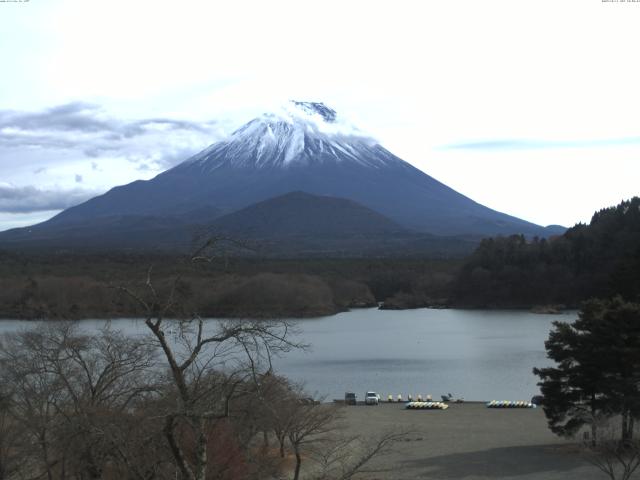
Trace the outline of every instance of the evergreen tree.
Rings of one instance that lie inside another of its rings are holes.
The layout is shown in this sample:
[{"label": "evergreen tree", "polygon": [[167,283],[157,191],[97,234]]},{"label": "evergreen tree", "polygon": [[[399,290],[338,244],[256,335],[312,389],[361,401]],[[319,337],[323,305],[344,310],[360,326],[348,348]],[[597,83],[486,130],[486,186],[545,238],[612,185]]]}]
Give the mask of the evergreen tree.
[{"label": "evergreen tree", "polygon": [[545,398],[543,406],[551,429],[554,433],[564,436],[571,436],[585,425],[590,425],[595,443],[597,422],[600,417],[620,415],[622,423],[622,440],[630,440],[632,435],[634,419],[640,417],[640,304],[628,303],[618,297],[610,301],[592,300],[586,302],[576,321],[571,324],[555,321],[554,328],[545,344],[548,357],[558,363],[556,367],[533,369],[542,381],[538,384]]},{"label": "evergreen tree", "polygon": [[578,224],[566,231],[564,235],[546,240],[532,239],[528,241],[522,236],[499,237],[483,240],[475,251],[465,262],[452,287],[453,302],[459,305],[482,307],[493,306],[530,307],[536,305],[547,305],[560,304],[576,306],[590,297],[608,298],[619,294],[627,301],[640,302],[640,197],[635,197],[616,206],[596,212],[589,225]]}]

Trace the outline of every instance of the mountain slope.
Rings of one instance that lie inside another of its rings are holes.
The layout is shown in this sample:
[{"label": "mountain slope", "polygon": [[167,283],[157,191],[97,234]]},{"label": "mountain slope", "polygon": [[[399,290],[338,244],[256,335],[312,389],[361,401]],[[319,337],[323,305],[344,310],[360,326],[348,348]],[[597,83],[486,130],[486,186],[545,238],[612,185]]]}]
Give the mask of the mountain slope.
[{"label": "mountain slope", "polygon": [[190,252],[200,244],[198,240],[212,235],[227,239],[221,247],[227,251],[247,255],[258,255],[272,257],[351,257],[373,256],[392,257],[423,256],[439,258],[459,257],[469,254],[478,243],[466,239],[436,236],[407,230],[380,214],[351,200],[309,194],[302,192],[293,192],[254,204],[210,222],[197,222],[194,215],[165,217],[138,215],[97,217],[87,221],[79,229],[77,223],[60,223],[41,230],[36,225],[30,229],[16,229],[3,236],[0,247],[33,250],[79,251],[84,252],[113,250],[138,252],[147,251],[165,252],[172,251]]},{"label": "mountain slope", "polygon": [[211,225],[213,231],[232,234],[238,237],[279,238],[293,236],[321,236],[346,237],[356,235],[391,235],[408,233],[404,228],[380,214],[353,201],[332,197],[322,197],[300,192],[292,192],[250,206],[215,220]]},{"label": "mountain slope", "polygon": [[209,230],[216,234],[244,240],[258,252],[272,256],[299,257],[320,256],[339,257],[384,256],[403,257],[410,256],[457,257],[469,254],[478,243],[459,238],[435,236],[408,230],[378,213],[353,201],[334,197],[313,195],[302,192],[293,192],[257,203],[217,219],[209,226]]},{"label": "mountain slope", "polygon": [[267,114],[253,120],[237,130],[228,138],[211,146],[179,165],[148,181],[138,181],[115,188],[78,206],[70,208],[43,224],[0,234],[0,244],[3,239],[21,237],[34,242],[45,241],[55,232],[82,229],[88,222],[99,224],[103,218],[107,224],[114,218],[136,217],[157,218],[160,224],[172,218],[188,224],[206,224],[218,216],[236,211],[253,204],[294,191],[353,200],[408,229],[438,235],[482,236],[517,233],[544,236],[557,232],[493,210],[479,204],[441,183],[397,157],[344,121],[331,109],[320,103],[295,102],[282,112]]}]

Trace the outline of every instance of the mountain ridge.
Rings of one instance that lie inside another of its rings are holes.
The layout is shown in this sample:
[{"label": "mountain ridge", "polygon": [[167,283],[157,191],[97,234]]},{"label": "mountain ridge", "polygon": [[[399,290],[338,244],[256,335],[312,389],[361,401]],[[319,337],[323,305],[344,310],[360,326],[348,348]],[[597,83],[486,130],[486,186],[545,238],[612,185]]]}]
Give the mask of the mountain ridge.
[{"label": "mountain ridge", "polygon": [[441,236],[466,236],[476,238],[485,236],[519,234],[544,237],[562,232],[554,227],[546,228],[488,208],[459,193],[391,153],[373,139],[363,134],[343,119],[332,109],[319,102],[293,102],[281,112],[267,113],[248,122],[227,138],[210,146],[176,166],[147,181],[140,180],[118,187],[62,212],[46,222],[14,231],[0,233],[0,244],[8,238],[22,237],[33,242],[47,242],[55,232],[81,230],[87,224],[107,224],[117,217],[125,224],[125,217],[153,217],[179,220],[176,224],[202,224],[268,199],[298,191],[313,195],[333,197],[351,200],[387,218],[407,230]]},{"label": "mountain ridge", "polygon": [[213,231],[253,237],[274,238],[286,236],[318,236],[383,235],[410,233],[398,224],[380,214],[353,201],[335,197],[311,195],[305,192],[295,191],[254,204],[216,219],[210,224]]}]

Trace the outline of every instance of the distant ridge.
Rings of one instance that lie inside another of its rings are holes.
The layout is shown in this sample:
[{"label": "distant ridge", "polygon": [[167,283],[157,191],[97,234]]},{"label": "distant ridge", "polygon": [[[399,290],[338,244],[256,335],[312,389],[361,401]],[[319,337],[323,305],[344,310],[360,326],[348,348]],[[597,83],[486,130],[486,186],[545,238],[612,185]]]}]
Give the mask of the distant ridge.
[{"label": "distant ridge", "polygon": [[445,257],[457,257],[470,253],[478,242],[459,238],[435,236],[408,230],[380,214],[353,201],[334,197],[313,195],[303,192],[292,192],[284,195],[263,201],[217,219],[210,225],[210,231],[216,234],[250,241],[257,251],[263,254],[288,257],[306,257],[310,256],[349,257],[375,256],[396,257],[418,256]]},{"label": "distant ridge", "polygon": [[[263,201],[293,192],[350,200],[386,219],[406,232],[445,236],[461,236],[476,239],[486,236],[517,234],[544,237],[563,233],[563,227],[543,227],[485,207],[446,186],[397,157],[340,117],[336,111],[319,102],[293,101],[282,111],[264,114],[241,127],[226,139],[212,145],[175,167],[147,181],[137,181],[113,189],[80,205],[68,209],[51,219],[38,225],[0,233],[0,245],[51,247],[74,246],[92,240],[108,248],[122,248],[137,237],[137,248],[155,248],[184,240],[195,226],[210,225],[217,218]],[[342,222],[342,234],[350,234],[348,222]],[[315,226],[308,221],[304,226],[309,233]],[[147,225],[148,235],[139,229],[141,224]],[[165,230],[166,225],[173,226],[171,233]],[[168,235],[172,241],[168,242],[162,235]],[[290,227],[280,224],[283,231]],[[310,200],[299,196],[301,202]]]},{"label": "distant ridge", "polygon": [[406,229],[380,214],[353,201],[334,197],[312,195],[304,192],[291,192],[250,206],[217,219],[212,224],[212,230],[229,233],[242,237],[278,238],[292,236],[331,236],[336,237],[356,235],[388,235],[409,233]]}]

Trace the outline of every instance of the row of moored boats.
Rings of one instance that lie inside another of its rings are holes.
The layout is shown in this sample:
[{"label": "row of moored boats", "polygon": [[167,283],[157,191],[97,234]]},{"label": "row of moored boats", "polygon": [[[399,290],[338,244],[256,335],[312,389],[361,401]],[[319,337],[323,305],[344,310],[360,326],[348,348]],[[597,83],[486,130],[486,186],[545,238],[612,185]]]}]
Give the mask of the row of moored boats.
[{"label": "row of moored boats", "polygon": [[[536,408],[536,405],[530,402],[524,401],[504,401],[492,400],[485,405],[489,408]],[[446,410],[450,406],[444,402],[434,402],[412,401],[406,403],[406,409],[421,409],[442,410]]]},{"label": "row of moored boats", "polygon": [[405,405],[407,409],[430,409],[445,410],[450,407],[447,403],[441,402],[426,402],[417,401],[413,402],[409,402]]},{"label": "row of moored boats", "polygon": [[524,401],[502,401],[492,400],[485,405],[489,408],[536,408],[536,405],[530,402]]}]

